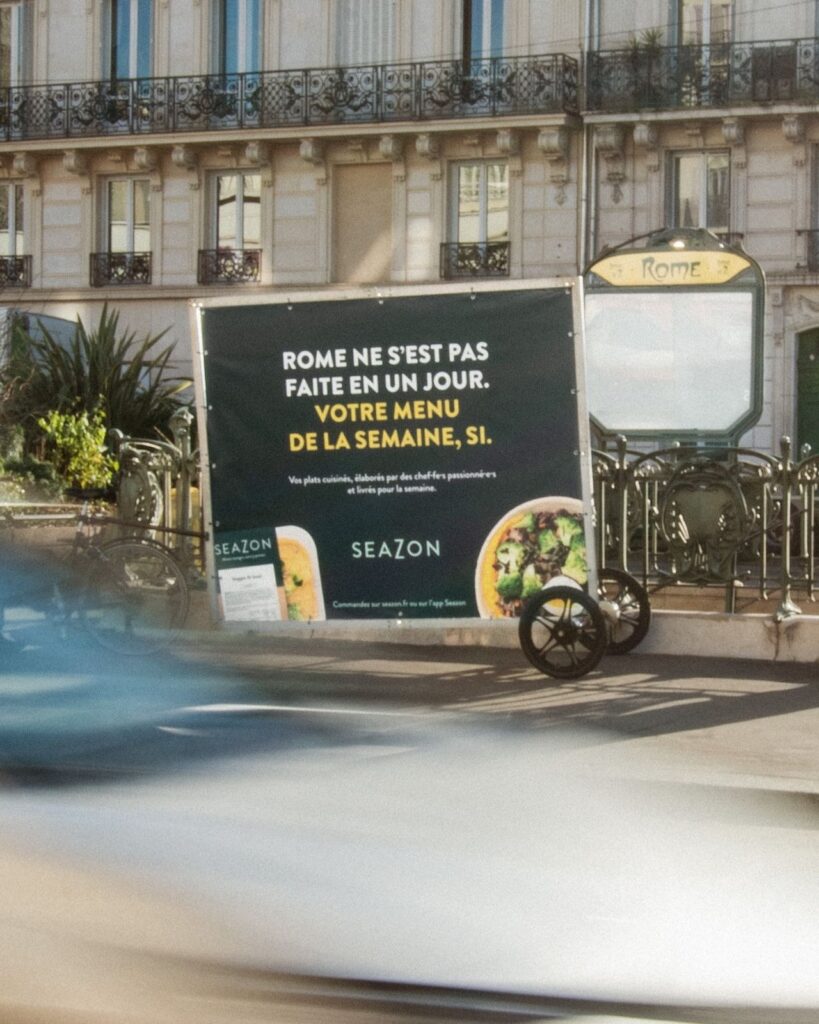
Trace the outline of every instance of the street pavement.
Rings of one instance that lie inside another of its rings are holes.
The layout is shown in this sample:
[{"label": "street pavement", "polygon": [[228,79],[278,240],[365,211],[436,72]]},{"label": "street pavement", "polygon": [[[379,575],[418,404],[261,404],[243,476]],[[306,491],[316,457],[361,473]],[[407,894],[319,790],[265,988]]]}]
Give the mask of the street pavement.
[{"label": "street pavement", "polygon": [[362,709],[469,717],[527,731],[570,730],[588,738],[577,742],[568,756],[580,768],[612,770],[650,780],[792,793],[814,812],[819,808],[819,681],[815,667],[806,664],[632,653],[622,657],[606,657],[597,670],[578,680],[558,682],[533,671],[518,650],[504,648],[407,645],[215,632],[181,640],[178,657],[234,673],[252,681],[261,701],[290,707]]}]

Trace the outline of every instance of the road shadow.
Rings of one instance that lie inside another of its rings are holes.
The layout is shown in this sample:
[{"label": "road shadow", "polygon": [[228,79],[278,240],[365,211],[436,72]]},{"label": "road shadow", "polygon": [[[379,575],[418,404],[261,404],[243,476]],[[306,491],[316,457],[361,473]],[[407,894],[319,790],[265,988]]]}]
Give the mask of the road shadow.
[{"label": "road shadow", "polygon": [[533,670],[516,649],[473,647],[433,647],[320,640],[303,641],[248,637],[247,642],[209,645],[207,650],[181,652],[182,659],[216,657],[220,664],[254,682],[267,697],[287,703],[330,701],[497,716],[524,728],[590,727],[612,736],[655,736],[769,718],[819,709],[819,690],[815,668],[806,664],[643,654],[605,658],[597,670],[578,680],[556,681]]}]

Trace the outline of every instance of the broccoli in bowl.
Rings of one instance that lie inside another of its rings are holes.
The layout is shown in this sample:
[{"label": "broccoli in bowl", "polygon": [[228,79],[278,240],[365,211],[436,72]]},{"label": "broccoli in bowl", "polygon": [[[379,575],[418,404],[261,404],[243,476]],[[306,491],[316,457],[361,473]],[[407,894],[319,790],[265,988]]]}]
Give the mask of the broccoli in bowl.
[{"label": "broccoli in bowl", "polygon": [[476,577],[476,587],[480,614],[491,617],[511,617],[519,615],[523,603],[556,576],[566,576],[583,585],[587,579],[586,545],[583,526],[582,506],[579,500],[570,498],[546,498],[529,502],[508,514],[490,534],[481,552]]}]

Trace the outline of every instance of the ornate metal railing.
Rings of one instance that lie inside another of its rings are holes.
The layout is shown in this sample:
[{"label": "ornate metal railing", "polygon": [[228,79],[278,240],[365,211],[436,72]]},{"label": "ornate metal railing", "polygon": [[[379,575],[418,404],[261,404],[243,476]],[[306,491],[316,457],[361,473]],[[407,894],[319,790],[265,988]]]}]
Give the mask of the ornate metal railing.
[{"label": "ornate metal railing", "polygon": [[500,243],[442,243],[440,249],[440,277],[447,279],[477,277],[486,277],[509,276],[509,257],[510,247],[508,242]]},{"label": "ornate metal railing", "polygon": [[353,123],[418,121],[453,118],[574,112],[578,109],[578,61],[561,53],[543,56],[499,58],[472,62],[453,61],[274,71],[251,73],[18,86],[0,90],[0,138],[9,140],[145,134],[243,128],[266,128]]},{"label": "ornate metal railing", "polygon": [[261,262],[261,249],[214,249],[212,250],[200,250],[198,254],[198,284],[239,284],[259,281]]},{"label": "ornate metal railing", "polygon": [[21,256],[0,256],[0,287],[30,287],[32,276],[32,259],[30,255]]},{"label": "ornate metal railing", "polygon": [[139,535],[155,535],[162,543],[173,548],[194,577],[204,563],[204,537],[200,535],[202,518],[198,452],[192,447],[193,416],[187,408],[181,408],[170,418],[171,441],[160,441],[126,437],[116,430],[110,432],[111,446],[119,463],[117,487],[117,509],[119,517],[127,523],[143,524],[133,530]]},{"label": "ornate metal railing", "polygon": [[151,252],[102,252],[90,254],[90,282],[93,287],[151,284]]},{"label": "ornate metal railing", "polygon": [[805,236],[805,261],[797,265],[799,269],[806,269],[811,272],[819,272],[819,229],[799,229],[796,234],[800,236]]},{"label": "ornate metal railing", "polygon": [[593,111],[631,111],[653,109],[716,107],[782,102],[812,104],[819,100],[819,38],[764,42],[738,42],[704,46],[665,47],[648,43],[637,43],[626,49],[589,52],[586,58],[586,108]]},{"label": "ornate metal railing", "polygon": [[631,451],[621,436],[613,450],[594,452],[596,539],[599,564],[624,567],[653,590],[671,586],[723,587],[726,610],[737,610],[738,594],[765,601],[776,595],[779,618],[799,612],[793,596],[813,602],[817,595],[816,523],[819,456],[804,450],[800,459],[794,461],[790,439],[783,437],[778,457],[743,448],[698,449],[678,446],[651,452]]},{"label": "ornate metal railing", "polygon": [[[724,593],[726,610],[737,612],[750,602],[770,601],[778,619],[790,618],[819,597],[817,537],[819,505],[819,455],[811,455],[807,448],[794,460],[790,439],[782,438],[779,456],[742,448],[697,449],[679,446],[648,452],[634,451],[621,436],[611,449],[594,451],[594,520],[598,565],[625,568],[656,594],[665,588],[714,588]],[[184,408],[171,419],[172,442],[127,438],[113,430],[113,448],[119,461],[118,512],[125,521],[143,524],[140,533],[156,531],[162,542],[172,544],[195,573],[203,563],[198,451],[192,447],[192,415]]]}]

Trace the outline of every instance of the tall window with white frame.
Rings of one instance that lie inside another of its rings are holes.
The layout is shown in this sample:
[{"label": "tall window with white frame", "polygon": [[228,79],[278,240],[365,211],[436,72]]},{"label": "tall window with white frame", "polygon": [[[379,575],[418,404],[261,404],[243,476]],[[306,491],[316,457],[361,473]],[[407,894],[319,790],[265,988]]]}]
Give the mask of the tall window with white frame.
[{"label": "tall window with white frame", "polygon": [[212,214],[210,226],[213,248],[200,250],[199,257],[198,279],[200,284],[233,284],[250,283],[259,280],[261,263],[261,175],[257,172],[231,172],[217,173],[212,180]]},{"label": "tall window with white frame", "polygon": [[221,75],[230,75],[261,71],[261,58],[262,26],[261,0],[215,0],[212,10],[213,16],[211,37],[213,47],[212,62],[214,73]]},{"label": "tall window with white frame", "polygon": [[28,23],[31,5],[18,0],[18,2],[8,2],[0,3],[0,88],[13,87],[24,83],[30,74],[27,64],[27,46],[30,33]]},{"label": "tall window with white frame", "polygon": [[450,174],[450,241],[443,244],[441,254],[441,276],[446,278],[480,276],[504,276],[509,274],[509,175],[507,161],[471,161],[453,164]]},{"label": "tall window with white frame", "polygon": [[335,14],[335,34],[336,63],[341,67],[389,63],[395,59],[396,41],[396,6],[393,0],[335,0],[333,7]]},{"label": "tall window with white frame", "polygon": [[152,62],[153,0],[109,0],[106,11],[107,15],[105,30],[106,47],[105,73],[111,80],[121,80],[150,77],[153,71]]},{"label": "tall window with white frame", "polygon": [[151,283],[151,227],[150,223],[151,199],[150,181],[146,178],[117,178],[108,181],[104,193],[105,200],[102,218],[104,251],[92,254],[91,263],[91,282],[93,286],[147,284]]},{"label": "tall window with white frame", "polygon": [[488,58],[495,58],[503,56],[504,28],[504,0],[463,0],[462,16],[463,48],[464,62],[484,60]]},{"label": "tall window with white frame", "polygon": [[678,17],[676,33],[678,43],[688,49],[678,56],[682,75],[680,83],[681,99],[685,105],[698,106],[723,96],[728,85],[730,62],[729,46],[732,34],[733,0],[674,0],[678,5]]},{"label": "tall window with white frame", "polygon": [[730,42],[732,33],[733,0],[679,0],[679,13],[678,36],[680,45],[711,46]]},{"label": "tall window with white frame", "polygon": [[671,159],[671,178],[672,188],[670,213],[673,225],[677,227],[705,228],[723,237],[730,234],[730,154],[726,151],[715,150],[674,154]]},{"label": "tall window with white frame", "polygon": [[31,259],[24,251],[24,202],[23,187],[21,183],[6,182],[0,184],[0,287],[10,286],[25,287],[31,285]]}]

